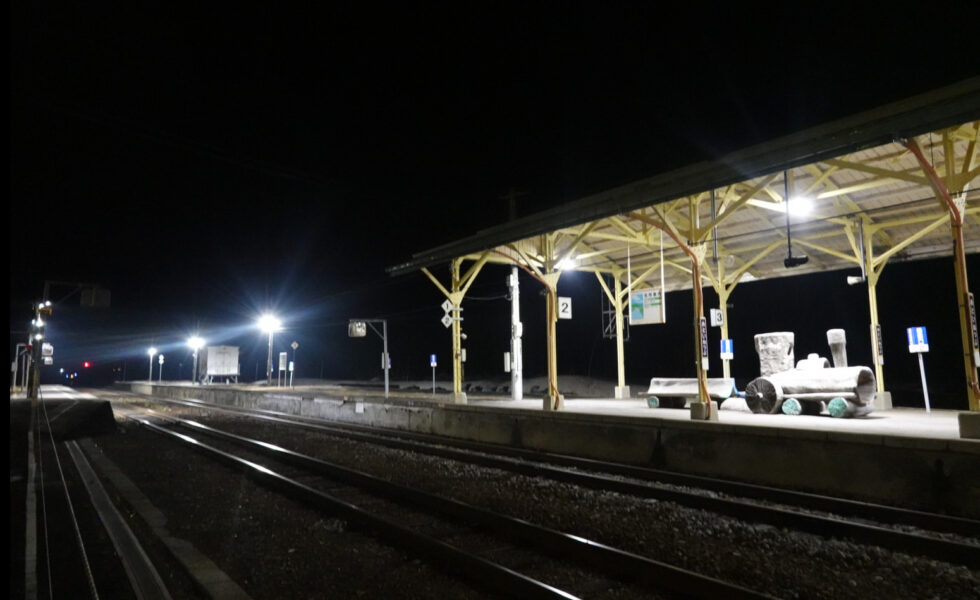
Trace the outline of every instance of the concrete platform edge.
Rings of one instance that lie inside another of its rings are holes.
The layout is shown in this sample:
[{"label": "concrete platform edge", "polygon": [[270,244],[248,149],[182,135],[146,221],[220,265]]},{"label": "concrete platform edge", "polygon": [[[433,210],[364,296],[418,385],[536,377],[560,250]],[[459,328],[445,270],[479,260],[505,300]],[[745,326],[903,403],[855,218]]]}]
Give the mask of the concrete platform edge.
[{"label": "concrete platform edge", "polygon": [[581,456],[586,458],[616,460],[637,465],[734,479],[765,485],[779,485],[812,492],[980,518],[980,444],[967,440],[939,440],[890,436],[726,425],[715,422],[593,415],[446,404],[418,403],[402,399],[330,398],[223,388],[180,386],[153,386],[143,382],[127,384],[133,392],[180,398],[193,398],[224,405],[267,409],[333,421],[368,425]]}]

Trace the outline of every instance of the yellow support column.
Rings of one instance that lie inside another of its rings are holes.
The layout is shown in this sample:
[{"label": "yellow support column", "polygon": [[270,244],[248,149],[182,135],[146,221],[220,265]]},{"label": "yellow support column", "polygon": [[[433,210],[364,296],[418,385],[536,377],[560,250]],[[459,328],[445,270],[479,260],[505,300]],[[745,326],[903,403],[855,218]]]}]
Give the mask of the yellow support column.
[{"label": "yellow support column", "polygon": [[559,309],[557,295],[557,284],[562,272],[557,268],[558,262],[554,240],[550,235],[541,235],[541,253],[544,258],[544,272],[541,277],[546,287],[546,333],[548,376],[548,389],[543,400],[543,409],[547,411],[556,411],[562,408],[563,400],[560,394],[558,386],[557,351],[557,325]]},{"label": "yellow support column", "polygon": [[615,285],[615,289],[613,307],[616,312],[616,320],[615,318],[616,332],[617,366],[617,386],[615,393],[615,398],[630,398],[630,392],[625,379],[625,362],[624,329],[623,302],[622,284],[618,275],[614,275]]},{"label": "yellow support column", "polygon": [[[728,326],[727,304],[730,293],[729,289],[723,283],[719,288],[718,292],[719,298],[719,305],[722,315],[722,323],[720,329],[720,335],[721,339],[729,339]],[[731,377],[730,372],[730,359],[722,359],[723,373],[723,377],[727,379]]]},{"label": "yellow support column", "polygon": [[886,263],[882,262],[879,268],[875,268],[872,239],[874,235],[869,223],[865,218],[860,225],[863,230],[864,254],[864,269],[868,292],[870,320],[870,333],[872,354],[876,383],[876,391],[874,405],[876,409],[892,408],[890,396],[885,390],[883,371],[884,358],[881,343],[881,328],[878,317],[877,296],[876,287],[880,274]]},{"label": "yellow support column", "polygon": [[462,259],[454,259],[450,264],[451,281],[450,286],[451,291],[447,290],[427,268],[420,269],[443,294],[449,301],[452,306],[450,311],[452,319],[451,332],[453,363],[453,399],[456,404],[466,404],[466,395],[462,389],[462,382],[464,377],[462,355],[461,304],[466,293],[487,260],[490,254],[485,252],[468,271],[465,275],[460,275]]},{"label": "yellow support column", "polygon": [[615,321],[616,333],[617,367],[617,386],[614,392],[616,398],[630,398],[630,391],[625,381],[625,359],[624,330],[625,326],[623,313],[624,305],[624,298],[628,304],[628,295],[630,289],[622,290],[622,271],[614,271],[612,275],[615,283],[614,291],[610,291],[601,273],[595,272],[596,276],[602,289],[616,313]]},{"label": "yellow support column", "polygon": [[559,393],[558,382],[557,355],[557,338],[558,304],[556,287],[561,272],[544,273],[543,278],[546,283],[546,333],[548,376],[548,389],[543,401],[543,410],[552,411],[561,410],[563,403],[563,399]]},{"label": "yellow support column", "polygon": [[[720,260],[717,260],[717,265],[716,282],[713,286],[719,298],[719,309],[722,315],[722,322],[720,328],[720,335],[721,339],[728,339],[728,320],[727,309],[728,299],[735,284],[728,288],[725,282],[725,266],[724,257]],[[723,378],[730,378],[730,361],[727,359],[722,359],[723,373]]]}]

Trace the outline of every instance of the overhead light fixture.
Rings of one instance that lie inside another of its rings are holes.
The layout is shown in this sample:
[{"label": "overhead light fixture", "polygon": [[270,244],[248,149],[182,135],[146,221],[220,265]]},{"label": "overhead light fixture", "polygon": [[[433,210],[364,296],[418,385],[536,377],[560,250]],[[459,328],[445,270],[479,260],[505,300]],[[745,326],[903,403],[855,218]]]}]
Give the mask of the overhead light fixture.
[{"label": "overhead light fixture", "polygon": [[786,206],[785,210],[786,220],[787,247],[788,253],[783,265],[787,268],[792,268],[805,264],[809,261],[807,256],[798,256],[794,257],[792,253],[790,219],[790,214],[794,209],[791,208],[788,178],[788,172],[784,170],[784,195]]},{"label": "overhead light fixture", "polygon": [[846,281],[848,285],[855,285],[863,282],[866,280],[864,276],[847,276]]},{"label": "overhead light fixture", "polygon": [[788,199],[785,205],[785,209],[790,215],[800,217],[810,215],[813,209],[813,199],[805,196],[792,198],[792,203]]},{"label": "overhead light fixture", "polygon": [[807,256],[793,256],[791,255],[784,259],[784,266],[787,268],[791,268],[802,265],[807,263],[809,259]]},{"label": "overhead light fixture", "polygon": [[558,262],[556,266],[557,270],[567,270],[574,269],[577,265],[578,262],[576,258],[569,257]]},{"label": "overhead light fixture", "polygon": [[280,320],[276,316],[269,314],[263,314],[258,320],[257,324],[260,330],[270,334],[281,330],[282,324]]}]

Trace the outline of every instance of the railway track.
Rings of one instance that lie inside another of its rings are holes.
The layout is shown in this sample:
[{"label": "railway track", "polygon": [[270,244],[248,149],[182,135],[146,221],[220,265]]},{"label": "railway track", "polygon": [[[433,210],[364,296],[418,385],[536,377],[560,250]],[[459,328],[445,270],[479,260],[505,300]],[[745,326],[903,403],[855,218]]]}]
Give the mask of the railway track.
[{"label": "railway track", "polygon": [[210,411],[217,410],[290,426],[298,426],[325,434],[506,470],[538,478],[542,477],[598,490],[608,490],[640,497],[664,500],[745,520],[830,537],[839,538],[974,568],[980,567],[980,521],[835,498],[787,490],[580,458],[403,432],[394,432],[352,425],[339,425],[263,410],[232,408],[207,404],[196,400],[175,400],[150,397],[156,403],[169,403]]},{"label": "railway track", "polygon": [[[673,597],[765,598],[763,594],[573,535],[550,529],[408,486],[394,484],[374,476],[258,440],[227,432],[200,423],[150,411],[141,414],[126,411],[126,417],[153,431],[233,467],[259,483],[271,487],[295,499],[354,522],[415,553],[422,553],[436,564],[467,575],[482,585],[492,584],[496,591],[512,597],[543,598],[572,598],[598,588],[607,589],[613,577],[628,595],[629,585]],[[197,437],[179,432],[178,427],[208,436],[207,444]],[[571,560],[583,566],[570,572],[566,563]]]},{"label": "railway track", "polygon": [[51,424],[60,414],[49,415],[46,399],[42,395],[36,407],[31,409],[28,460],[34,475],[28,484],[37,503],[29,511],[25,562],[26,566],[24,598],[90,597],[133,598],[141,600],[169,600],[171,596],[155,566],[102,485],[76,440],[59,440],[53,435]]}]

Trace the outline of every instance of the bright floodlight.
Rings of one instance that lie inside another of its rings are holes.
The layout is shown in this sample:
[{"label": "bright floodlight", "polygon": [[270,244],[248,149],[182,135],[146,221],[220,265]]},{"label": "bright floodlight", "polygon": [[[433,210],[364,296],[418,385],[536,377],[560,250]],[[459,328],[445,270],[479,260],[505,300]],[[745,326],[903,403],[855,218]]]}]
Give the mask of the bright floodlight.
[{"label": "bright floodlight", "polygon": [[807,216],[813,211],[813,199],[805,196],[801,196],[799,197],[793,197],[789,203],[788,201],[788,210],[790,215],[797,216]]},{"label": "bright floodlight", "polygon": [[263,332],[272,333],[281,330],[281,321],[273,315],[267,314],[261,317],[258,321],[258,326]]},{"label": "bright floodlight", "polygon": [[556,266],[557,270],[569,270],[573,269],[577,266],[578,262],[577,258],[569,257],[558,262]]},{"label": "bright floodlight", "polygon": [[192,349],[196,351],[205,345],[205,340],[198,336],[194,336],[189,338],[187,342]]},{"label": "bright floodlight", "polygon": [[148,349],[148,354],[151,358],[152,357],[158,353],[157,349],[153,347],[152,347]]}]

